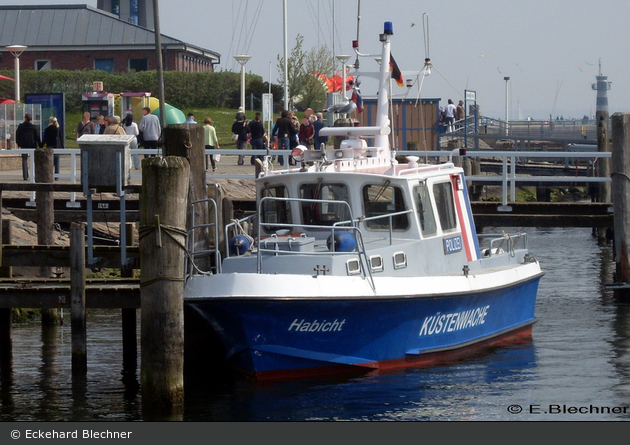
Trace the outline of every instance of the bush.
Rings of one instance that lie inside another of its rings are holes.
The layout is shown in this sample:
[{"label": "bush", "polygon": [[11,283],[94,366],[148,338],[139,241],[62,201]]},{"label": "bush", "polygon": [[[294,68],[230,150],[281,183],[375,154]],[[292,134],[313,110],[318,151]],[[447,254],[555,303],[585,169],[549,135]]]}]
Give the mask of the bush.
[{"label": "bush", "polygon": [[[106,91],[116,94],[123,92],[151,92],[153,97],[158,97],[157,71],[130,72],[122,74],[108,74],[102,71],[88,70],[77,71],[55,70],[20,70],[21,94],[34,93],[66,93],[66,113],[82,112],[82,94],[92,92],[93,81],[102,81]],[[164,101],[180,109],[205,108],[238,108],[240,101],[240,74],[228,71],[200,73],[190,73],[171,71],[165,71],[163,75],[164,81]],[[268,92],[268,86],[259,75],[246,74],[246,94],[253,93],[259,100],[262,94]],[[14,82],[0,82],[0,97],[10,98],[14,97]],[[272,90],[278,104],[282,101],[279,87],[275,86]],[[12,78],[14,73],[10,70],[4,70],[0,73]],[[260,103],[255,103],[256,108],[260,108]]]}]

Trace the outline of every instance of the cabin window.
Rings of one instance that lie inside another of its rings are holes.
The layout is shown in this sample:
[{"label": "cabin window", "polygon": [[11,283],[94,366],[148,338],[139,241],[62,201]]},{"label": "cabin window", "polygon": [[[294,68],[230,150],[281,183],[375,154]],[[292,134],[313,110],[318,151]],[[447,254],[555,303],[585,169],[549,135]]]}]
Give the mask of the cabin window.
[{"label": "cabin window", "polygon": [[391,225],[393,230],[405,230],[409,228],[408,214],[403,214],[390,217],[391,213],[401,212],[406,210],[402,189],[392,186],[388,182],[380,185],[366,185],[363,189],[363,202],[365,215],[367,219],[365,223],[368,229],[377,230],[389,230]]},{"label": "cabin window", "polygon": [[448,231],[456,229],[457,225],[455,213],[452,186],[451,182],[445,182],[441,183],[437,183],[433,185],[433,190],[439,219],[442,231]]},{"label": "cabin window", "polygon": [[382,272],[384,269],[382,256],[378,255],[374,255],[369,257],[371,271],[374,272]]},{"label": "cabin window", "polygon": [[[263,230],[270,232],[274,232],[281,229],[285,229],[289,227],[274,224],[291,224],[292,220],[291,216],[290,201],[271,199],[267,199],[261,202],[261,214],[263,226]],[[282,185],[264,188],[261,192],[261,198],[289,198],[288,189]]]},{"label": "cabin window", "polygon": [[405,252],[400,251],[402,252],[398,252],[394,253],[393,258],[393,263],[394,269],[399,269],[406,268],[407,266],[407,258]]},{"label": "cabin window", "polygon": [[[348,193],[346,185],[342,184],[327,184],[319,182],[318,183],[304,184],[300,187],[300,199],[317,200],[319,202],[302,202],[301,207],[302,219],[304,224],[329,226],[335,223],[352,220],[349,208],[347,204],[348,200]],[[333,201],[342,201],[340,202],[331,202]]]},{"label": "cabin window", "polygon": [[414,188],[414,195],[422,236],[431,236],[436,234],[437,228],[433,207],[430,198],[429,189],[424,185],[420,185]]}]

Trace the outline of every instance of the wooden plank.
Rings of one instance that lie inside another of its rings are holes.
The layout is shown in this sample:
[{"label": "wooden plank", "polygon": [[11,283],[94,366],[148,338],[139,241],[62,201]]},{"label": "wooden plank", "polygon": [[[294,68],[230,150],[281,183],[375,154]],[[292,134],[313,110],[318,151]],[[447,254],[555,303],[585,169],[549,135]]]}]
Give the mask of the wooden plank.
[{"label": "wooden plank", "polygon": [[[62,246],[58,245],[50,246],[28,245],[2,245],[2,262],[5,266],[22,267],[47,266],[50,267],[70,267],[70,257],[69,246]],[[94,246],[94,257],[97,261],[94,266],[104,268],[120,268],[120,247],[116,246]],[[127,249],[127,257],[134,259],[134,268],[139,268],[139,246],[129,246]]]}]

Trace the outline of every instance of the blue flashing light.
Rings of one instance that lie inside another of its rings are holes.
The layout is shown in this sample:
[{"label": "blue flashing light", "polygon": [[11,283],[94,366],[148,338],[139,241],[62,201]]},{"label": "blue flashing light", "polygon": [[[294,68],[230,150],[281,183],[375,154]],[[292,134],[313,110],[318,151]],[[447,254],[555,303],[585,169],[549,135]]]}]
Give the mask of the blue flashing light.
[{"label": "blue flashing light", "polygon": [[393,26],[392,22],[388,22],[390,21],[384,23],[384,34],[389,35],[393,35]]}]

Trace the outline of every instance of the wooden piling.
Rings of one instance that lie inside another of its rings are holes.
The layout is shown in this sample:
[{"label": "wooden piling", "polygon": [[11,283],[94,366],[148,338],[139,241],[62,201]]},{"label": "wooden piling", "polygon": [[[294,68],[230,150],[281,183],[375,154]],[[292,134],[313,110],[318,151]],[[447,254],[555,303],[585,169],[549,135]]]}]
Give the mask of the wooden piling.
[{"label": "wooden piling", "polygon": [[[596,111],[598,152],[611,152],[609,125],[609,115],[608,111]],[[612,196],[611,184],[607,183],[600,183],[597,188],[597,195],[595,201],[607,203],[611,202]],[[610,177],[611,173],[611,160],[605,158],[601,158],[597,160],[596,169],[596,175],[600,177]],[[596,227],[598,243],[603,246],[606,242],[606,227]]]},{"label": "wooden piling", "polygon": [[[122,381],[127,386],[137,386],[137,381],[136,377],[137,361],[137,310],[134,308],[122,308],[122,331],[123,353],[123,360]],[[134,223],[126,223],[124,227],[120,226],[120,230],[126,230],[126,246],[133,246],[134,243],[133,238]],[[124,266],[121,270],[121,277],[133,277],[134,268]]]},{"label": "wooden piling", "polygon": [[70,273],[71,321],[72,355],[72,375],[80,378],[86,376],[87,372],[87,349],[86,316],[85,273],[85,229],[83,224],[73,223],[70,229]]},{"label": "wooden piling", "polygon": [[[0,308],[0,370],[1,376],[0,380],[4,382],[10,380],[12,368],[12,308]],[[1,244],[12,244],[12,221],[2,219],[2,226]],[[9,266],[0,266],[0,277],[8,278],[12,278],[12,268]],[[0,261],[2,259],[0,250]]]},{"label": "wooden piling", "polygon": [[[188,160],[190,167],[189,181],[188,204],[186,211],[188,216],[186,229],[189,230],[192,226],[193,219],[195,225],[208,224],[210,220],[209,213],[209,205],[200,203],[191,208],[190,203],[208,198],[205,162],[204,130],[201,125],[181,124],[166,126],[165,133],[167,143],[163,150],[165,156],[179,156],[184,157]],[[196,251],[202,251],[207,250],[210,238],[207,228],[193,232],[193,239],[189,241]],[[201,270],[210,271],[211,257],[196,257],[195,262]]]},{"label": "wooden piling", "polygon": [[[614,221],[614,253],[616,265],[615,280],[616,284],[630,284],[629,242],[630,238],[630,119],[630,113],[614,113],[612,119],[612,194]],[[630,291],[626,290],[626,294]]]},{"label": "wooden piling", "polygon": [[[53,233],[54,217],[54,201],[52,192],[37,192],[36,200],[37,222],[37,239],[39,245],[54,245]],[[53,150],[49,148],[39,148],[34,152],[35,174],[35,181],[39,183],[52,183],[54,180],[53,157]],[[42,324],[58,323],[58,313],[56,308],[44,308],[42,311]],[[40,267],[40,276],[47,278],[52,277],[52,271],[50,267]]]},{"label": "wooden piling", "polygon": [[169,156],[147,158],[142,161],[142,192],[140,196],[140,221],[141,293],[141,381],[143,410],[165,412],[178,411],[183,405],[184,390],[183,383],[184,334],[183,323],[183,310],[186,210],[188,193],[190,165],[184,157]]}]

